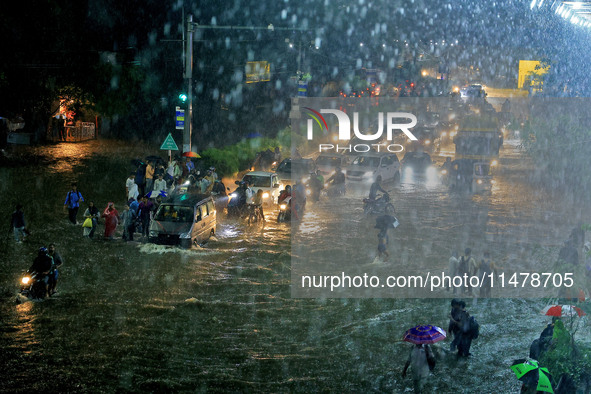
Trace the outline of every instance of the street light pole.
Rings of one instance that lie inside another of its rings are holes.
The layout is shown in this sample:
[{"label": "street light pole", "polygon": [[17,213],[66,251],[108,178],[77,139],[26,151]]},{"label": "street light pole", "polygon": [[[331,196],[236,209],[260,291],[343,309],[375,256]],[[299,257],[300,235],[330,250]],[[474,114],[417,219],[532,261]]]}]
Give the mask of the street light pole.
[{"label": "street light pole", "polygon": [[[186,29],[185,64],[184,77],[187,81],[188,86],[187,97],[187,110],[185,114],[185,122],[183,138],[183,152],[187,152],[191,151],[192,124],[193,102],[192,76],[193,70],[193,33],[195,29],[214,29],[237,30],[265,30],[273,32],[276,31],[306,31],[310,29],[296,28],[274,27],[271,23],[267,26],[232,26],[210,25],[201,25],[194,23],[192,14],[187,16]],[[300,50],[301,52],[301,43]]]},{"label": "street light pole", "polygon": [[194,29],[193,24],[193,17],[190,13],[187,18],[186,35],[185,71],[184,73],[184,77],[187,81],[188,86],[187,91],[187,112],[186,112],[183,138],[183,152],[187,152],[191,151],[192,125],[193,100],[192,83],[193,61],[193,33]]}]

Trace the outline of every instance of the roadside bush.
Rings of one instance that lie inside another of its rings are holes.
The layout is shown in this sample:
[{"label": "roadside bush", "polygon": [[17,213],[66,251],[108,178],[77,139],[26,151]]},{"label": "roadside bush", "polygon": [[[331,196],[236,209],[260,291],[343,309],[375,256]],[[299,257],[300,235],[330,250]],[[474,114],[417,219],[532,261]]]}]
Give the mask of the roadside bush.
[{"label": "roadside bush", "polygon": [[[268,149],[274,150],[278,146],[285,157],[285,152],[289,152],[289,147],[284,147],[278,139],[260,138],[245,139],[238,143],[221,148],[210,148],[200,153],[206,169],[210,166],[216,166],[216,172],[222,177],[227,176],[231,176],[244,169],[250,168],[255,159],[257,152]],[[285,137],[281,137],[285,141]]]}]

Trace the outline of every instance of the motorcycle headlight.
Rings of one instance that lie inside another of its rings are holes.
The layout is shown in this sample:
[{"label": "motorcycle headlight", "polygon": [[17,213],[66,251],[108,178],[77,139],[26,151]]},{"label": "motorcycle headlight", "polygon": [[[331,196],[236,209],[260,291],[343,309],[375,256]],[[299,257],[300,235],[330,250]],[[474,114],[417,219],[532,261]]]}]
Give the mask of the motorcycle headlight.
[{"label": "motorcycle headlight", "polygon": [[447,169],[446,171],[445,169],[441,171],[441,174],[446,175],[447,173]]},{"label": "motorcycle headlight", "polygon": [[156,237],[158,236],[158,232],[153,230],[152,229],[149,233],[149,236],[152,237]]},{"label": "motorcycle headlight", "polygon": [[477,184],[481,185],[483,183],[482,179],[478,179],[477,182]]},{"label": "motorcycle headlight", "polygon": [[21,279],[22,284],[26,285],[30,283],[31,278],[27,276],[26,276],[22,278],[22,281]]},{"label": "motorcycle headlight", "polygon": [[263,194],[263,198],[268,198],[269,197],[269,193],[268,192],[264,192]]},{"label": "motorcycle headlight", "polygon": [[285,210],[287,207],[287,205],[285,204],[281,204],[280,207],[281,210]]},{"label": "motorcycle headlight", "polygon": [[490,164],[491,166],[495,166],[498,165],[498,161],[495,159],[496,160],[492,160]]},{"label": "motorcycle headlight", "polygon": [[234,198],[238,197],[238,194],[236,193],[232,193],[231,192],[230,197]]},{"label": "motorcycle headlight", "polygon": [[181,233],[179,236],[179,238],[183,239],[187,239],[191,237],[191,233],[189,232],[185,233]]},{"label": "motorcycle headlight", "polygon": [[311,190],[309,189],[306,190],[306,195],[309,195],[307,196],[311,195]]},{"label": "motorcycle headlight", "polygon": [[430,145],[431,144],[431,140],[427,139],[426,141],[425,139],[425,145]]},{"label": "motorcycle headlight", "polygon": [[491,179],[490,182],[492,184],[496,184],[496,181],[493,179]]}]

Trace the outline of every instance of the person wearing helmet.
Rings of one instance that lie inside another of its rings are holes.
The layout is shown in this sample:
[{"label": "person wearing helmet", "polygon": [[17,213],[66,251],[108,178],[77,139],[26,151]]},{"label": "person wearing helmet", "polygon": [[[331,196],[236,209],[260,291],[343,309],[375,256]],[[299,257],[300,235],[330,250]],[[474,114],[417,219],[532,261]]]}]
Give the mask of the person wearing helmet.
[{"label": "person wearing helmet", "polygon": [[373,201],[377,198],[377,195],[378,191],[379,191],[385,194],[389,194],[381,187],[381,183],[382,179],[381,175],[378,175],[376,179],[372,184],[370,187],[369,195],[369,199]]},{"label": "person wearing helmet", "polygon": [[310,179],[309,184],[311,192],[311,199],[316,202],[319,201],[321,191],[324,187],[324,178],[318,169],[310,174]]},{"label": "person wearing helmet", "polygon": [[48,295],[49,287],[49,274],[52,269],[53,265],[53,260],[51,256],[50,256],[46,247],[41,247],[38,251],[37,255],[33,262],[32,266],[29,268],[29,272],[35,272],[39,274],[39,278],[45,285],[45,294],[43,298]]}]

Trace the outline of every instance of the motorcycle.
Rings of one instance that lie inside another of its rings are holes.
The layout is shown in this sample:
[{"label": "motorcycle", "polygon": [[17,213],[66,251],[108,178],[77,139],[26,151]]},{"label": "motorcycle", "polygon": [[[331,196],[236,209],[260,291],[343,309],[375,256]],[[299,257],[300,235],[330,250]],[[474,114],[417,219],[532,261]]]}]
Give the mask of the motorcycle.
[{"label": "motorcycle", "polygon": [[450,170],[445,168],[441,168],[439,173],[439,177],[443,185],[448,186],[450,183]]},{"label": "motorcycle", "polygon": [[384,194],[374,200],[367,198],[363,198],[364,208],[364,212],[366,215],[373,214],[378,214],[395,215],[395,209],[392,203],[390,203],[390,198],[388,194]]},{"label": "motorcycle", "polygon": [[344,196],[346,193],[346,185],[344,184],[332,184],[334,183],[329,184],[327,183],[324,188],[327,197],[331,197]]},{"label": "motorcycle", "polygon": [[291,220],[291,197],[287,197],[280,203],[279,208],[279,213],[277,219],[277,223],[289,221]]},{"label": "motorcycle", "polygon": [[246,219],[249,226],[256,223],[260,223],[264,221],[264,219],[261,214],[258,206],[253,204],[248,204],[246,210],[247,212]]},{"label": "motorcycle", "polygon": [[245,198],[242,197],[240,192],[237,189],[229,195],[230,199],[227,205],[227,216],[230,217],[240,218],[245,214],[246,210]]},{"label": "motorcycle", "polygon": [[46,298],[47,294],[47,290],[46,285],[44,279],[46,275],[36,272],[26,271],[21,279],[21,283],[20,287],[19,294],[30,299],[42,299]]}]

